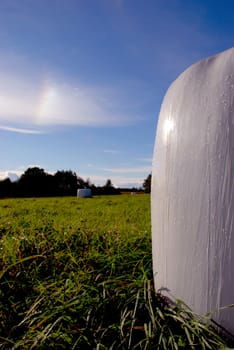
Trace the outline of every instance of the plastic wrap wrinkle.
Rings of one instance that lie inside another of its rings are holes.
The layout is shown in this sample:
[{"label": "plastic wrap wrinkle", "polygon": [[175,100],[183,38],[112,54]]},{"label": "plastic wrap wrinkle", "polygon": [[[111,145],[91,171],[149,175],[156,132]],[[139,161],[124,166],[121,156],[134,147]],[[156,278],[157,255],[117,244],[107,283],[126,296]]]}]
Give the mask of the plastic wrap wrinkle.
[{"label": "plastic wrap wrinkle", "polygon": [[[158,123],[153,161],[151,206],[152,217],[153,264],[156,288],[171,297],[183,299],[195,312],[204,314],[234,302],[234,156],[234,47],[219,54],[201,61],[191,66],[172,83],[165,96],[162,104]],[[234,307],[226,310],[217,311],[213,316],[215,320],[230,332],[234,333]]]}]

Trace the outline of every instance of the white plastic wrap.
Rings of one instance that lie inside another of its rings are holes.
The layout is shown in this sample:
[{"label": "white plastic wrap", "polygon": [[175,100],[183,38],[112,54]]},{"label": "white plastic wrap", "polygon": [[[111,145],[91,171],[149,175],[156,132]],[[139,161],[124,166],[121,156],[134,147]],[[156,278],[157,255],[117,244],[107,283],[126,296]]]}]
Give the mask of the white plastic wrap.
[{"label": "white plastic wrap", "polygon": [[[160,112],[154,154],[152,181],[152,211],[153,264],[156,289],[161,291],[171,298],[179,298],[185,302],[196,312],[203,314],[210,311],[217,310],[221,307],[234,303],[234,47],[219,54],[196,63],[186,70],[170,87],[164,99]],[[212,313],[213,318],[227,330],[234,333],[234,308]]]},{"label": "white plastic wrap", "polygon": [[84,189],[78,189],[77,192],[77,197],[82,198],[90,198],[92,195],[91,189],[86,188]]}]

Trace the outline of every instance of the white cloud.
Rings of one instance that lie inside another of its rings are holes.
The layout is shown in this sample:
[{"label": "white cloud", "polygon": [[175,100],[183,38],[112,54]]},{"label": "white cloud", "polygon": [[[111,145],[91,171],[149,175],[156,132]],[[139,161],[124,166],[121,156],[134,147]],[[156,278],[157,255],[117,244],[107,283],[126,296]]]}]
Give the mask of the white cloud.
[{"label": "white cloud", "polygon": [[6,170],[4,171],[0,171],[0,180],[5,180],[3,179],[9,178],[13,181],[17,180],[22,174],[23,172],[19,170]]},{"label": "white cloud", "polygon": [[107,172],[114,173],[119,173],[123,174],[132,173],[134,174],[139,173],[149,173],[153,170],[152,169],[151,167],[133,167],[129,168],[107,168],[101,169]]},{"label": "white cloud", "polygon": [[[124,176],[126,175],[121,176],[110,174],[112,175],[93,175],[81,173],[79,171],[78,176],[84,179],[85,179],[89,178],[91,183],[92,183],[97,186],[103,186],[106,182],[108,178],[110,178],[112,182],[112,184],[116,187],[127,187],[129,188],[134,187],[138,188],[142,186],[145,176],[136,176],[135,174],[132,176]],[[30,164],[26,166],[21,166],[15,169],[5,170],[0,171],[0,180],[2,180],[8,178],[8,177],[13,181],[17,180],[25,171],[26,169],[34,167],[38,167],[43,169],[46,171],[45,172],[53,175],[56,171],[50,170],[45,169],[46,168],[41,165],[35,164]],[[128,170],[126,173],[130,173]],[[115,168],[116,173],[118,173],[118,170],[117,172]],[[146,173],[149,174],[148,170]],[[131,169],[126,169],[129,170]]]},{"label": "white cloud", "polygon": [[53,174],[56,172],[54,171],[47,171],[44,166],[37,164],[29,164],[26,166],[20,166],[14,169],[2,170],[0,170],[0,180],[6,179],[8,176],[11,180],[15,181],[15,179],[20,177],[28,168],[31,168],[36,167],[44,169],[46,173]]}]

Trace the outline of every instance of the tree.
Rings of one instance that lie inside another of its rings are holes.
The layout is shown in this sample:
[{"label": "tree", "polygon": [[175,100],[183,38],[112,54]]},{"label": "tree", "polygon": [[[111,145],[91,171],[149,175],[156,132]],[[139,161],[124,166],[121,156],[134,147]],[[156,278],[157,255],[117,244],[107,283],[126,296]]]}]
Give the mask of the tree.
[{"label": "tree", "polygon": [[1,198],[6,197],[10,197],[12,194],[12,188],[13,186],[11,180],[8,178],[5,179],[0,181],[0,196]]},{"label": "tree", "polygon": [[[67,171],[61,170],[63,171],[57,171],[54,176],[56,187],[56,194],[60,196],[63,196],[76,195],[77,190],[78,186],[78,179],[76,173],[71,171],[72,170]],[[81,180],[79,177],[79,181],[81,182]]]},{"label": "tree", "polygon": [[102,194],[107,195],[111,195],[120,194],[120,193],[119,189],[116,189],[113,185],[111,180],[109,179],[108,178],[105,184],[101,189]]},{"label": "tree", "polygon": [[48,195],[49,184],[47,180],[49,180],[48,174],[45,173],[44,169],[36,167],[31,167],[33,168],[28,168],[22,175],[19,180],[17,184],[17,191],[19,196],[32,197],[37,197],[44,196]]},{"label": "tree", "polygon": [[151,193],[151,180],[152,176],[150,173],[144,181],[143,184],[143,188],[145,193]]},{"label": "tree", "polygon": [[107,179],[106,183],[105,183],[104,187],[109,188],[113,187],[112,183],[110,179]]}]

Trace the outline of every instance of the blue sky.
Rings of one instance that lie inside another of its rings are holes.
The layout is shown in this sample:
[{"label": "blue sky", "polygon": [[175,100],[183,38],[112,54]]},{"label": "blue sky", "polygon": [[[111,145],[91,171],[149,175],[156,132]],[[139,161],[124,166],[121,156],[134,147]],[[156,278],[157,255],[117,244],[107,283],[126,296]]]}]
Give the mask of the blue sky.
[{"label": "blue sky", "polygon": [[205,57],[232,47],[234,40],[234,1],[230,0],[217,1],[213,0],[56,0],[0,0],[0,179],[10,174],[22,174],[29,166],[40,166],[50,173],[60,170],[72,170],[85,179],[90,178],[91,183],[103,185],[109,177],[115,186],[141,186],[143,181],[151,171],[151,166],[158,114],[163,97],[171,82],[191,64]]}]

